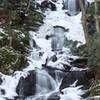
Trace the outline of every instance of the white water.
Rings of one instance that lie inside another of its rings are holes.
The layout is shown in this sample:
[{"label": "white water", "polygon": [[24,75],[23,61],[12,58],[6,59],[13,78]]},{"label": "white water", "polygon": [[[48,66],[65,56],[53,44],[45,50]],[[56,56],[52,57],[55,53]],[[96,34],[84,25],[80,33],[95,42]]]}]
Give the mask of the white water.
[{"label": "white water", "polygon": [[[16,96],[17,96],[16,89],[16,87],[21,76],[25,77],[28,75],[27,71],[32,70],[37,70],[37,92],[36,90],[37,95],[35,96],[26,98],[26,100],[47,100],[47,99],[51,94],[58,93],[60,96],[60,100],[82,100],[81,96],[79,96],[83,94],[83,91],[79,88],[81,87],[75,87],[75,86],[64,89],[64,94],[60,94],[59,91],[59,87],[61,83],[62,78],[58,75],[60,74],[56,72],[56,80],[55,80],[44,70],[42,70],[42,63],[43,65],[48,57],[49,60],[48,65],[54,67],[54,68],[56,67],[60,69],[63,69],[62,63],[65,63],[70,64],[66,61],[68,61],[68,58],[72,56],[73,59],[75,57],[71,55],[70,48],[68,48],[63,46],[64,38],[66,37],[70,40],[76,41],[76,40],[81,44],[85,43],[85,40],[83,31],[81,23],[81,13],[76,16],[74,16],[70,17],[66,15],[64,10],[60,9],[62,8],[62,0],[58,0],[57,4],[56,2],[57,10],[58,11],[51,11],[49,10],[45,12],[46,17],[44,20],[44,25],[42,25],[37,33],[33,32],[30,32],[30,40],[31,52],[29,57],[28,58],[29,66],[21,71],[15,72],[16,73],[12,76],[8,76],[1,74],[4,81],[3,82],[0,86],[0,89],[4,89],[6,92],[6,94],[4,95],[0,93],[0,100],[5,100],[5,98],[13,99],[15,95]],[[45,39],[46,34],[47,35],[51,35],[53,34],[57,35],[54,37],[59,38],[60,38],[59,41],[51,38],[48,40]],[[55,42],[56,42],[57,48],[54,49],[56,50],[57,49],[61,50],[57,52],[53,52],[51,51],[52,49],[52,43]],[[64,32],[61,28],[59,29],[54,29],[53,26],[61,26],[68,30],[69,27],[69,32]],[[55,63],[50,60],[53,55],[55,55],[55,53],[58,59]],[[38,48],[33,48],[34,43],[33,42],[34,39],[35,41],[38,46]],[[68,8],[71,10],[74,14],[74,10],[71,9],[73,8]],[[64,54],[59,54],[59,52],[62,51],[63,53]],[[42,56],[38,54],[42,52]],[[40,2],[42,0],[36,0]],[[73,4],[72,0],[71,0],[70,4],[71,6],[71,1]],[[74,7],[75,9],[75,6]]]},{"label": "white water", "polygon": [[36,93],[42,95],[44,94],[45,96],[45,93],[48,93],[55,90],[57,85],[56,81],[44,70],[39,71],[37,73],[37,78],[36,76],[37,82],[36,81],[37,85],[36,90],[37,88]]},{"label": "white water", "polygon": [[77,10],[77,0],[64,0],[64,7],[67,11],[68,9],[68,14],[72,16],[77,14],[78,13],[80,12]]},{"label": "white water", "polygon": [[68,0],[68,13],[71,15],[75,15],[77,13],[76,8],[76,0]]},{"label": "white water", "polygon": [[64,29],[60,28],[62,27],[56,27],[58,28],[54,28],[54,31],[51,44],[52,50],[56,51],[61,50],[62,50],[64,43]]}]

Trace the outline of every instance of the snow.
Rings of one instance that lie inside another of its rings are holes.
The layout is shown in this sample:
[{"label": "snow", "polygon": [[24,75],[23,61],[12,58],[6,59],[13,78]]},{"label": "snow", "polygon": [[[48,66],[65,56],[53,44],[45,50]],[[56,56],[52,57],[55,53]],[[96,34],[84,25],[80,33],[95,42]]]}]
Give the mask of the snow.
[{"label": "snow", "polygon": [[60,95],[61,99],[59,100],[66,100],[66,98],[69,100],[82,100],[84,99],[80,96],[84,94],[84,90],[83,92],[80,88],[83,86],[78,86],[76,87],[77,80],[71,85],[69,85],[71,86],[62,90],[63,94],[62,96],[62,94]]},{"label": "snow", "polygon": [[[61,26],[65,28],[66,29],[70,29],[68,30],[70,31],[65,33],[66,37],[70,40],[82,42],[84,45],[85,41],[85,38],[82,25],[81,20],[81,15],[83,14],[79,13],[78,15],[74,16],[71,17],[66,14],[66,11],[60,9],[63,7],[58,7],[60,8],[56,11],[52,12],[53,11],[48,11],[45,13],[46,17],[47,18],[43,21],[47,24],[48,24],[49,27],[49,25],[56,26]],[[61,1],[60,3],[62,4]]]},{"label": "snow", "polygon": [[99,100],[100,100],[100,96],[92,96],[94,97],[89,97],[90,100],[94,99]]},{"label": "snow", "polygon": [[[85,41],[86,43],[85,38],[82,26],[81,19],[81,15],[82,15],[81,13],[75,16],[73,16],[71,17],[66,14],[66,10],[62,10],[62,0],[58,0],[58,1],[59,2],[55,3],[57,7],[57,11],[51,11],[49,10],[45,12],[45,15],[46,17],[44,21],[45,25],[40,28],[40,32],[38,33],[42,32],[41,35],[44,36],[44,35],[50,33],[51,35],[51,31],[54,29],[50,29],[53,27],[51,26],[58,26],[56,25],[61,26],[66,28],[64,29],[70,29],[68,30],[70,31],[65,33],[66,37],[68,37],[69,40],[78,41],[82,42],[84,45]],[[37,0],[37,2],[41,2],[45,0]],[[89,0],[90,2],[93,0]]]},{"label": "snow", "polygon": [[[24,72],[18,71],[17,70],[14,74],[16,75],[12,76],[5,75],[1,73],[0,72],[0,76],[3,76],[1,77],[3,81],[3,82],[0,86],[0,90],[3,89],[5,92],[5,94],[0,93],[0,100],[5,100],[5,98],[14,99],[14,97],[18,96],[17,95],[16,91],[16,87],[19,81],[20,77],[25,77],[29,74]],[[0,91],[0,92],[1,92],[2,91]]]},{"label": "snow", "polygon": [[81,95],[85,93],[80,89],[82,87],[80,86],[78,87],[71,87],[63,89],[63,91],[61,91],[65,94],[64,95],[60,95],[61,99],[59,100],[67,100],[65,99],[70,100],[83,100],[81,96]]},{"label": "snow", "polygon": [[[44,13],[45,15],[46,16],[44,20],[44,24],[42,25],[37,33],[30,31],[30,44],[31,48],[33,44],[33,41],[34,39],[37,45],[38,45],[38,49],[32,48],[29,56],[27,57],[29,65],[24,69],[21,71],[17,71],[11,76],[3,75],[2,73],[3,82],[0,86],[0,89],[4,89],[6,91],[6,95],[0,94],[0,100],[5,100],[6,97],[10,99],[13,99],[16,95],[17,97],[16,88],[16,87],[18,84],[20,77],[25,77],[29,74],[27,72],[30,70],[42,69],[42,64],[45,64],[45,62],[48,57],[49,61],[51,57],[55,54],[57,54],[57,58],[58,58],[57,62],[48,61],[50,62],[47,64],[53,67],[56,67],[60,69],[63,69],[63,67],[61,63],[69,64],[69,62],[67,62],[69,57],[72,57],[73,59],[77,58],[76,56],[72,56],[71,51],[70,53],[70,48],[63,47],[63,51],[62,49],[63,54],[59,54],[58,52],[52,52],[51,49],[51,39],[47,40],[45,38],[46,35],[52,35],[54,32],[53,26],[61,26],[65,28],[65,29],[69,29],[69,31],[64,33],[64,34],[69,40],[78,41],[78,42],[83,44],[85,43],[85,39],[83,30],[81,20],[81,13],[75,16],[68,16],[65,11],[61,9],[62,7],[62,0],[59,0],[57,4],[56,3],[57,9],[57,11],[51,11],[49,10]],[[62,100],[66,100],[67,97],[67,100],[80,100],[83,93],[83,91],[79,88],[81,87],[70,87],[63,90],[64,94],[65,95],[60,95],[61,99]],[[41,3],[44,0],[37,0],[37,2]],[[40,52],[44,54],[40,57],[39,54]],[[0,32],[4,32],[3,31],[0,27]],[[80,70],[78,69],[74,69],[74,68],[71,70]],[[24,37],[23,33],[22,36]]]},{"label": "snow", "polygon": [[[72,57],[74,59],[78,58],[77,56],[73,56],[71,53],[69,48],[67,48],[63,47],[63,54],[60,54],[56,52],[52,52],[51,49],[51,40],[52,39],[48,40],[45,39],[46,35],[52,35],[54,32],[53,26],[61,26],[65,28],[65,29],[69,29],[69,31],[64,33],[64,34],[69,40],[78,41],[78,42],[83,44],[85,43],[85,39],[84,32],[82,27],[81,18],[82,14],[80,12],[78,15],[74,16],[68,16],[65,11],[60,8],[62,8],[62,4],[61,0],[59,0],[57,4],[56,5],[58,9],[56,10],[58,11],[51,11],[49,10],[45,12],[45,13],[46,18],[44,20],[44,24],[42,25],[37,33],[38,34],[32,34],[32,32],[30,33],[32,38],[34,39],[36,43],[40,48],[40,50],[36,52],[33,49],[33,52],[31,52],[31,56],[28,57],[30,65],[25,70],[27,71],[31,69],[35,69],[34,70],[38,69],[42,69],[42,64],[45,64],[45,62],[47,58],[49,59],[48,66],[57,67],[59,69],[63,69],[62,63],[69,65],[70,65],[67,59]],[[59,100],[78,100],[82,99],[81,95],[84,94],[84,91],[80,90],[81,86],[77,87],[73,86],[76,84],[72,84],[71,86],[63,90],[64,94],[62,94],[60,95],[61,99]],[[57,57],[59,59],[55,62],[50,61],[50,58],[57,53]],[[71,70],[77,71],[78,70],[80,71],[84,69],[78,69],[80,68],[73,67]],[[40,58],[41,57],[37,57],[38,56],[38,52],[43,52],[43,56]],[[39,3],[42,0],[38,0]],[[34,55],[35,55],[36,58],[34,58]],[[33,53],[37,53],[36,54],[35,54]],[[32,66],[33,65],[35,66]]]},{"label": "snow", "polygon": [[[81,19],[81,13],[77,14],[79,15],[73,16],[69,16],[67,15],[65,10],[62,10],[62,0],[59,0],[57,4],[56,2],[57,10],[58,11],[52,11],[48,10],[44,13],[46,17],[45,16],[44,23],[41,27],[40,27],[38,32],[36,33],[35,33],[31,31],[30,32],[30,39],[31,41],[30,42],[32,46],[32,39],[35,40],[36,43],[40,49],[36,51],[37,50],[33,50],[31,53],[31,56],[28,57],[30,65],[24,70],[28,70],[32,68],[33,69],[37,68],[36,67],[41,69],[41,67],[40,66],[45,63],[46,58],[50,58],[52,55],[56,54],[51,51],[51,39],[47,40],[45,39],[46,35],[52,35],[54,33],[54,29],[53,26],[61,26],[65,28],[65,29],[69,29],[69,31],[64,33],[64,34],[69,40],[78,41],[79,43],[80,44],[78,45],[86,43],[85,42],[85,38],[82,26]],[[59,59],[58,60],[56,63],[50,61],[48,64],[49,65],[55,67],[55,66],[58,67],[62,68],[61,65],[61,63],[65,63],[65,62],[68,58],[68,56],[72,56],[70,52],[70,49],[68,48],[63,47],[63,50],[61,50],[65,53],[63,55],[61,54],[62,55],[57,55]],[[39,52],[43,52],[43,54],[42,58],[39,57]],[[74,68],[71,70],[80,70],[75,68]],[[43,2],[40,0],[36,1],[39,2]],[[35,66],[30,66],[33,64]],[[63,56],[68,55],[65,57]],[[74,56],[73,59],[75,58]]]},{"label": "snow", "polygon": [[4,33],[2,28],[0,28],[0,32],[3,33]]},{"label": "snow", "polygon": [[86,0],[91,3],[95,1],[93,0]]}]

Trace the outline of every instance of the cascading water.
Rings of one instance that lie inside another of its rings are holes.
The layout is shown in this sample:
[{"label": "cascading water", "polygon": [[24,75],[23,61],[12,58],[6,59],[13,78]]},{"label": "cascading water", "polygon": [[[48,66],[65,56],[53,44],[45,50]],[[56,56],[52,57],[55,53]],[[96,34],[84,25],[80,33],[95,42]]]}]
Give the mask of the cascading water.
[{"label": "cascading water", "polygon": [[57,51],[62,50],[64,43],[64,30],[65,32],[64,28],[63,28],[59,26],[55,26],[54,29],[54,33],[52,37],[52,41],[51,46],[52,44],[52,49],[53,51]]},{"label": "cascading water", "polygon": [[37,71],[36,80],[37,78],[36,84],[37,82],[36,93],[37,94],[39,94],[44,95],[42,94],[46,95],[44,94],[51,92],[49,91],[54,91],[56,89],[56,85],[57,85],[53,78],[44,70],[39,70],[41,71]]},{"label": "cascading water", "polygon": [[[5,81],[9,79],[5,76],[6,78],[3,78],[4,80],[0,87],[0,100],[7,100],[4,98],[8,98],[10,100],[15,100],[13,97],[19,96],[19,98],[17,100],[80,100],[82,99],[81,96],[83,93],[83,92],[80,88],[80,87],[70,84],[69,87],[65,87],[65,89],[60,90],[60,86],[62,83],[63,77],[66,76],[67,72],[69,69],[66,71],[65,70],[64,65],[69,65],[68,58],[73,55],[70,52],[70,48],[66,47],[64,47],[64,41],[66,37],[73,40],[77,40],[83,42],[83,44],[85,40],[84,38],[81,22],[81,14],[77,15],[79,16],[69,17],[62,9],[62,0],[58,0],[57,4],[56,2],[55,4],[59,10],[55,11],[54,12],[49,10],[44,13],[46,16],[45,20],[44,21],[44,25],[42,25],[37,33],[33,32],[30,32],[30,55],[28,58],[29,65],[24,69],[21,71],[16,73],[16,75],[12,76],[10,76],[11,84],[10,86],[10,81],[9,81]],[[68,8],[72,15],[76,13],[76,7],[75,0],[69,0],[68,4],[69,6]],[[6,90],[6,95],[1,94],[1,90],[2,88]],[[45,39],[46,35],[50,36],[49,40]],[[29,73],[30,69],[34,74],[30,75]],[[68,27],[70,31],[69,32],[65,32],[65,29],[68,29]],[[16,93],[16,89],[16,88],[18,88],[17,90],[20,91]],[[25,98],[20,98],[20,96],[20,95],[24,97]],[[21,79],[23,80],[19,81],[21,77],[23,78]],[[31,89],[31,88],[34,84],[34,87]],[[26,91],[28,87],[29,87],[28,91]],[[47,58],[49,60],[46,62]],[[23,82],[21,83],[17,84],[19,83],[17,82]],[[29,91],[32,90],[32,93]],[[40,1],[42,0],[38,0],[36,1]],[[18,87],[17,85],[19,85],[19,88]],[[23,86],[23,87],[20,86],[24,85]],[[12,88],[10,87],[13,86]],[[35,87],[36,89],[33,88]],[[23,90],[26,89],[25,91]],[[78,32],[78,36],[77,34]],[[30,84],[31,82],[31,86]],[[7,90],[6,88],[7,86]],[[28,93],[28,97],[27,95]]]},{"label": "cascading water", "polygon": [[68,0],[68,13],[71,15],[75,15],[77,13],[76,8],[76,0]]},{"label": "cascading water", "polygon": [[[80,4],[79,0],[64,0],[63,6],[64,4],[64,9],[68,10],[68,14],[72,16],[78,14],[80,12],[81,8],[80,9]],[[87,0],[82,0],[83,4],[86,5],[87,5]]]},{"label": "cascading water", "polygon": [[73,15],[77,14],[78,10],[77,12],[77,2],[80,2],[77,0],[64,0],[63,5],[64,5],[64,9],[68,10],[68,14]]}]

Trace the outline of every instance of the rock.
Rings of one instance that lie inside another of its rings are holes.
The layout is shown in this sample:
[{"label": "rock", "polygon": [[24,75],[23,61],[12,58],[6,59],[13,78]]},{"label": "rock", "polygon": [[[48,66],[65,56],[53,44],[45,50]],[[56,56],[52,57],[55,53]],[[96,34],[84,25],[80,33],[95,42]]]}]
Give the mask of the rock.
[{"label": "rock", "polygon": [[58,96],[54,96],[56,97],[51,97],[47,99],[49,100],[60,100],[60,97]]},{"label": "rock", "polygon": [[82,89],[86,90],[90,88],[92,79],[95,79],[95,74],[93,70],[85,70],[87,71],[83,70],[83,76],[80,77],[76,85],[79,86],[79,85],[83,85],[83,88]]},{"label": "rock", "polygon": [[94,72],[91,70],[84,70],[80,71],[72,71],[67,73],[67,76],[66,74],[62,81],[60,88],[60,90],[64,89],[64,88],[68,87],[74,83],[76,81],[77,81],[76,84],[76,86],[83,85],[83,88],[81,89],[88,89],[90,86],[90,81],[93,77],[94,79]]},{"label": "rock", "polygon": [[18,95],[18,97],[25,97],[35,95],[36,87],[36,73],[33,69],[33,71],[29,71],[29,74],[26,78],[22,77],[20,79],[18,85],[16,89],[16,91]]},{"label": "rock", "polygon": [[48,40],[52,37],[48,35],[46,35],[45,39]]},{"label": "rock", "polygon": [[56,11],[56,5],[53,3],[49,1],[45,0],[41,3],[41,8],[46,9],[44,8],[49,8],[53,11]]},{"label": "rock", "polygon": [[60,100],[59,92],[55,92],[53,93],[49,96],[47,100]]},{"label": "rock", "polygon": [[0,76],[0,85],[1,85],[3,81]]},{"label": "rock", "polygon": [[2,73],[0,73],[0,85],[1,85],[3,81],[2,77]]},{"label": "rock", "polygon": [[59,0],[52,0],[52,2],[57,2]]},{"label": "rock", "polygon": [[51,58],[53,62],[56,62],[57,60],[57,56],[55,55],[54,54]]},{"label": "rock", "polygon": [[2,74],[0,74],[0,85],[1,85],[3,81],[2,78]]},{"label": "rock", "polygon": [[2,89],[0,90],[2,95],[5,95],[5,91],[6,90]]},{"label": "rock", "polygon": [[48,4],[52,7],[49,8],[53,11],[56,11],[56,5],[51,2]]},{"label": "rock", "polygon": [[60,28],[64,31],[65,31],[69,30],[67,29],[66,28],[62,26],[57,25],[52,27],[56,28],[54,29],[59,29]]},{"label": "rock", "polygon": [[95,73],[95,78],[96,80],[100,80],[100,70],[96,70],[94,71]]},{"label": "rock", "polygon": [[86,68],[87,67],[87,63],[88,59],[86,58],[78,58],[76,59],[70,62],[72,63],[69,63],[73,66],[80,68]]},{"label": "rock", "polygon": [[67,64],[62,63],[65,70],[65,72],[71,71],[70,70],[72,66]]},{"label": "rock", "polygon": [[57,95],[53,95],[55,96],[51,96],[46,100],[60,100],[60,97]]}]

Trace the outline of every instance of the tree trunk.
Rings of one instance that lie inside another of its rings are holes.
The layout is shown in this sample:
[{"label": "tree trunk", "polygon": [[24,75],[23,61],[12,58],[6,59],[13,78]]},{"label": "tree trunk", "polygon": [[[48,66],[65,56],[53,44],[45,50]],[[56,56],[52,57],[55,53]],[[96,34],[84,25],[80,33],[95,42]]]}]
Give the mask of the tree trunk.
[{"label": "tree trunk", "polygon": [[86,12],[85,5],[83,3],[84,0],[79,0],[80,6],[82,13],[82,22],[83,28],[85,35],[86,41],[88,44],[88,36],[87,32],[86,19]]},{"label": "tree trunk", "polygon": [[95,0],[95,13],[96,25],[96,31],[99,32],[100,32],[99,21],[98,10],[98,6],[97,1],[99,0]]},{"label": "tree trunk", "polygon": [[29,0],[27,6],[26,11],[24,12],[28,12],[29,9],[31,4],[32,0]]}]

